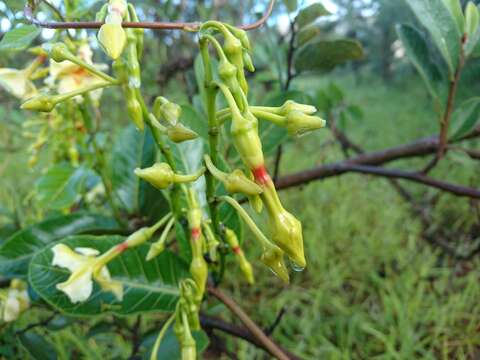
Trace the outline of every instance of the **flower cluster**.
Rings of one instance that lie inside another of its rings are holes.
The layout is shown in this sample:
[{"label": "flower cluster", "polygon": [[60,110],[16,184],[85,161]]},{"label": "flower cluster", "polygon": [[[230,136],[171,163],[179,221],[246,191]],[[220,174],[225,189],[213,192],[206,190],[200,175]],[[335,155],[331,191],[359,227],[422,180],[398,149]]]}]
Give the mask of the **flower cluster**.
[{"label": "flower cluster", "polygon": [[[195,139],[198,135],[182,123],[182,108],[164,97],[156,97],[151,111],[141,93],[141,60],[143,48],[143,31],[138,29],[123,29],[122,21],[137,20],[135,9],[124,0],[110,0],[97,15],[97,20],[104,22],[98,34],[98,41],[104,51],[112,60],[113,77],[107,74],[107,68],[92,62],[92,53],[86,45],[59,43],[50,46],[26,69],[17,73],[23,92],[15,95],[25,100],[22,107],[28,110],[43,112],[57,119],[62,117],[62,105],[96,101],[103,88],[119,87],[122,91],[129,116],[139,131],[149,128],[162,155],[162,161],[146,168],[134,170],[135,175],[168,194],[172,210],[154,225],[135,231],[125,240],[102,254],[96,249],[81,247],[72,249],[62,242],[52,248],[52,265],[66,269],[70,276],[55,286],[74,303],[88,301],[94,290],[95,282],[104,291],[113,293],[118,301],[123,301],[123,283],[114,279],[108,269],[108,264],[130,248],[145,245],[161,228],[161,234],[150,246],[145,261],[155,259],[167,246],[167,240],[176,222],[187,233],[191,251],[190,278],[179,283],[180,295],[176,310],[166,326],[175,321],[174,329],[182,348],[182,359],[195,359],[195,343],[190,331],[199,329],[198,313],[210,276],[217,281],[223,276],[226,256],[231,253],[247,282],[254,285],[253,267],[246,257],[236,233],[226,225],[218,207],[223,202],[233,207],[248,226],[263,250],[260,260],[285,282],[289,282],[289,273],[285,260],[287,256],[296,268],[304,268],[306,264],[303,245],[302,225],[298,219],[284,208],[266,168],[259,131],[259,120],[268,121],[285,128],[293,136],[301,135],[325,126],[325,121],[315,115],[316,108],[290,101],[279,107],[250,106],[248,99],[248,85],[244,71],[255,71],[251,56],[252,47],[245,31],[216,21],[209,21],[199,26],[199,42],[205,76],[205,105],[208,115],[209,154],[203,157],[205,166],[190,174],[182,173],[172,152],[178,143]],[[219,157],[219,137],[225,133],[233,144],[241,160],[233,171]],[[56,89],[56,94],[37,92],[31,81],[47,55],[51,58],[46,82],[51,89]],[[268,236],[260,229],[252,218],[233,196],[246,196],[256,213],[265,213],[268,219]],[[200,177],[206,177],[206,194],[199,194],[199,187],[193,185]],[[216,111],[217,95],[223,95],[229,107]],[[218,67],[213,67],[211,45],[218,60]],[[224,132],[220,128],[230,121],[230,131]],[[78,162],[78,154],[71,150],[71,158]],[[155,346],[157,350],[163,334],[162,330]],[[205,195],[206,207],[202,204],[200,195]],[[41,143],[46,141],[47,135],[43,134]]]}]

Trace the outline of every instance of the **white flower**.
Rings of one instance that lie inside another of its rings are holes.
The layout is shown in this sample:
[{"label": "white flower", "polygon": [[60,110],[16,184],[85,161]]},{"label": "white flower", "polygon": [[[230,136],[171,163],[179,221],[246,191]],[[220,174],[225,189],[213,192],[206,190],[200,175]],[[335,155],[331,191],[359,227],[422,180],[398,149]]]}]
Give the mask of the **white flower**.
[{"label": "white flower", "polygon": [[112,292],[121,302],[123,295],[123,288],[120,282],[112,280],[110,274],[102,257],[98,257],[99,253],[97,250],[89,248],[76,248],[74,252],[67,246],[63,244],[58,244],[52,248],[54,256],[51,264],[67,269],[72,273],[66,282],[56,284],[57,289],[65,293],[69,298],[72,303],[76,303],[86,301],[90,296],[93,290],[93,278],[97,281],[103,290]]},{"label": "white flower", "polygon": [[25,70],[20,70],[8,68],[0,68],[0,86],[4,88],[8,92],[20,99],[26,99],[30,98],[35,95],[36,95],[37,91],[33,83],[29,78],[29,73]]},{"label": "white flower", "polygon": [[4,293],[0,294],[2,301],[0,304],[0,311],[1,319],[6,322],[11,322],[17,319],[21,313],[25,311],[29,306],[30,302],[26,288],[26,284],[22,281],[14,279],[10,284],[10,288],[4,291]]},{"label": "white flower", "polygon": [[[45,80],[46,84],[53,87],[58,80],[57,93],[62,94],[84,88],[93,84],[104,82],[104,80],[92,74],[82,67],[72,62],[67,60],[59,62],[50,59],[50,64],[49,68],[50,76]],[[104,64],[94,64],[92,61],[92,52],[89,46],[86,44],[80,47],[78,51],[78,57],[80,58],[88,64],[93,65],[99,70],[105,70],[109,67]],[[99,101],[102,94],[102,88],[89,93],[93,101]],[[82,96],[78,96],[74,98],[77,102],[82,102]]]}]

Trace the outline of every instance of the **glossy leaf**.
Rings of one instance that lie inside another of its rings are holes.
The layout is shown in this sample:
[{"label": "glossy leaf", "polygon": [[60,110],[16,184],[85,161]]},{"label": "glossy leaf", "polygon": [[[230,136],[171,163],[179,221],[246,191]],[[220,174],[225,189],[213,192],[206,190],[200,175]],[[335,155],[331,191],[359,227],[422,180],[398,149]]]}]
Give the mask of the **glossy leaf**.
[{"label": "glossy leaf", "polygon": [[467,41],[465,45],[465,52],[468,57],[479,42],[480,38],[480,31],[479,27],[480,19],[480,13],[478,7],[472,2],[468,2],[466,9],[466,21],[465,32],[467,36]]},{"label": "glossy leaf", "polygon": [[35,193],[40,206],[50,209],[57,210],[63,210],[73,205],[78,200],[83,183],[89,171],[83,167],[76,168],[66,162],[52,167],[42,176],[38,180],[35,185]]},{"label": "glossy leaf", "polygon": [[322,16],[330,15],[330,13],[321,3],[317,2],[312,4],[313,5],[308,6],[300,11],[296,18],[296,22],[300,29],[307,25],[315,21]]},{"label": "glossy leaf", "polygon": [[321,33],[321,29],[319,25],[315,23],[313,23],[304,27],[298,32],[297,39],[297,44],[298,46],[302,46],[319,35]]},{"label": "glossy leaf", "polygon": [[89,233],[111,233],[121,231],[115,220],[100,215],[86,214],[75,214],[51,218],[26,228],[18,232],[11,237],[0,246],[0,275],[11,277],[21,277],[26,276],[28,269],[28,264],[32,256],[46,246],[69,235]]},{"label": "glossy leaf", "polygon": [[461,44],[460,40],[462,35],[454,18],[454,17],[445,4],[443,0],[405,0],[413,11],[420,22],[429,32],[433,40],[446,62],[449,68],[450,76],[453,76],[458,63]]},{"label": "glossy leaf", "polygon": [[39,335],[33,331],[28,331],[21,334],[18,337],[19,342],[23,348],[27,351],[31,358],[35,360],[53,360],[57,359],[57,355],[54,347],[43,337]]},{"label": "glossy leaf", "polygon": [[181,105],[182,111],[181,121],[184,125],[197,133],[201,138],[208,140],[209,137],[208,132],[208,123],[207,119],[196,110],[196,109],[189,105]]},{"label": "glossy leaf", "polygon": [[18,27],[11,30],[6,33],[0,42],[0,51],[15,51],[22,50],[28,47],[33,41],[40,33],[41,29],[33,25],[22,25]]},{"label": "glossy leaf", "polygon": [[[113,279],[123,282],[124,297],[120,303],[111,293],[102,291],[95,282],[93,293],[85,303],[72,304],[66,295],[56,289],[56,284],[65,281],[69,275],[68,270],[51,265],[53,254],[51,249],[54,243],[35,255],[30,264],[29,271],[29,281],[35,291],[48,303],[66,314],[91,316],[110,312],[121,315],[149,312],[173,311],[179,296],[178,283],[188,276],[188,266],[170,251],[165,251],[152,261],[145,261],[150,245],[146,244],[139,247],[130,249],[109,263],[108,269]],[[64,239],[60,242],[72,248],[83,247],[97,249],[102,253],[125,240],[122,236],[106,236],[98,237],[86,235],[81,235]]]},{"label": "glossy leaf", "polygon": [[331,71],[337,66],[352,60],[359,60],[363,58],[363,49],[359,42],[349,39],[341,39],[339,40],[318,40],[308,43],[299,49],[295,58],[295,67],[298,72],[316,72],[325,73]]},{"label": "glossy leaf", "polygon": [[459,32],[463,34],[465,23],[465,18],[462,10],[462,6],[460,0],[443,0],[443,1],[447,8],[449,10],[457,24]]},{"label": "glossy leaf", "polygon": [[[181,358],[180,346],[172,327],[170,327],[165,334],[160,346],[157,359],[162,360],[166,359],[171,360],[180,360]],[[203,331],[192,331],[192,335],[195,340],[197,352],[198,356],[208,347],[209,341],[207,334]],[[145,338],[141,345],[144,350],[142,359],[151,360],[151,351],[159,332],[155,332]]]},{"label": "glossy leaf", "polygon": [[439,70],[435,63],[431,59],[427,43],[420,32],[412,26],[408,25],[398,25],[396,29],[399,38],[402,42],[408,57],[420,75],[433,99],[439,104],[440,102],[437,86],[441,75]]},{"label": "glossy leaf", "polygon": [[459,106],[452,116],[452,119],[450,129],[450,138],[453,140],[460,138],[466,135],[476,128],[476,126],[480,125],[480,97],[476,97],[466,101]]}]

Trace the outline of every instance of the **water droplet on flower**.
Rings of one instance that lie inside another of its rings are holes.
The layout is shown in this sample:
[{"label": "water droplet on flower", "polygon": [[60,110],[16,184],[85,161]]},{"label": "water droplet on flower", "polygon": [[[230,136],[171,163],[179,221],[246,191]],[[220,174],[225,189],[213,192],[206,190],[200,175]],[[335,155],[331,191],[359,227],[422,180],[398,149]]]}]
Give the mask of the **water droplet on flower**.
[{"label": "water droplet on flower", "polygon": [[300,272],[304,271],[305,267],[303,267],[299,265],[293,261],[290,260],[290,264],[292,268],[295,272]]}]

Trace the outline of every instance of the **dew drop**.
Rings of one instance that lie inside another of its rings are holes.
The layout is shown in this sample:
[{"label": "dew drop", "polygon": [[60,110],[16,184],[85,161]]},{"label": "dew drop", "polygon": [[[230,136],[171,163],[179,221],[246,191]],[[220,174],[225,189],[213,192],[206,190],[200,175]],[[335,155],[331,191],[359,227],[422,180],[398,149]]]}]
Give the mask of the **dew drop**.
[{"label": "dew drop", "polygon": [[290,264],[292,268],[295,272],[300,272],[304,271],[305,267],[303,267],[294,262],[295,261],[290,260]]}]

